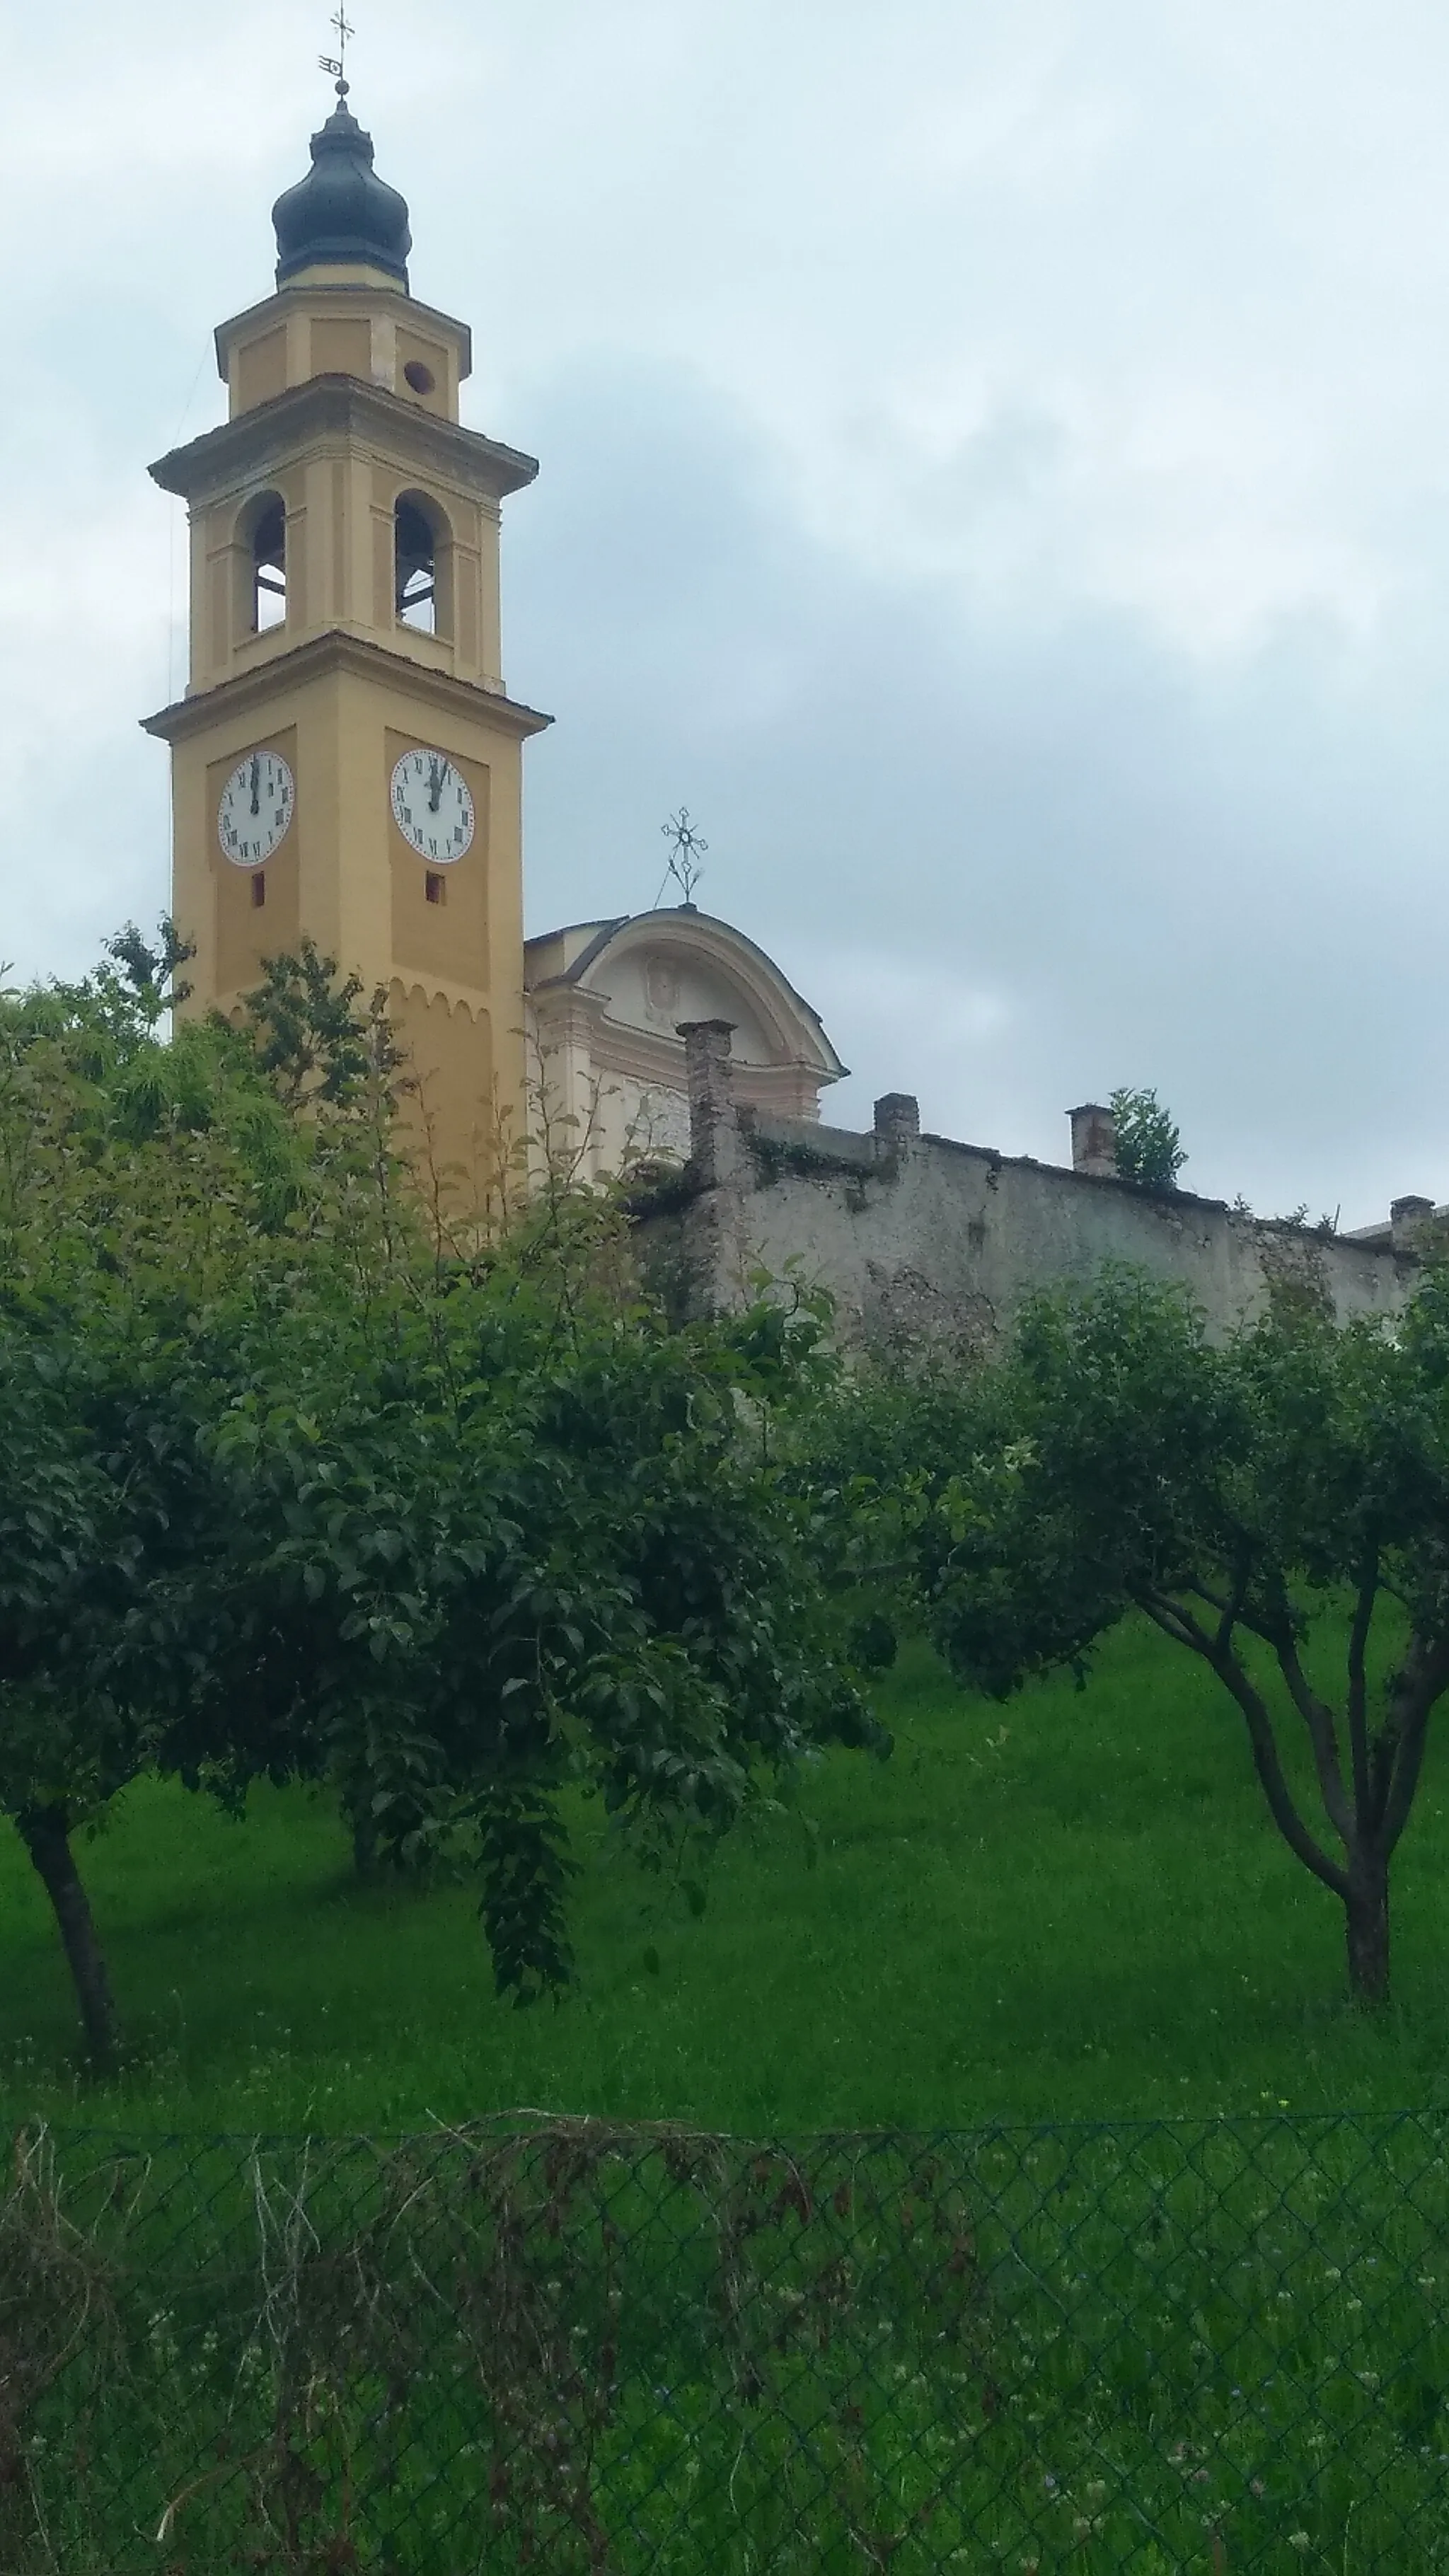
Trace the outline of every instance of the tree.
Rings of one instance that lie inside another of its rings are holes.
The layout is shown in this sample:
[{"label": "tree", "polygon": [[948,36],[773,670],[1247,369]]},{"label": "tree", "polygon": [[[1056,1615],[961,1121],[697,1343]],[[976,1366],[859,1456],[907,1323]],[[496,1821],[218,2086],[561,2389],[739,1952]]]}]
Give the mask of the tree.
[{"label": "tree", "polygon": [[1389,1995],[1390,1866],[1413,1807],[1431,1716],[1449,1681],[1449,1277],[1434,1271],[1394,1329],[1361,1321],[1341,1330],[1305,1303],[1284,1303],[1219,1347],[1183,1294],[1126,1273],[1040,1298],[1024,1313],[1009,1356],[963,1391],[931,1448],[939,1407],[922,1408],[913,1522],[914,1577],[934,1635],[960,1679],[1002,1695],[1049,1668],[1084,1669],[1094,1643],[1131,1610],[1207,1666],[1240,1713],[1269,1814],[1292,1852],[1344,1906],[1350,1988],[1360,2003],[1379,2004]]},{"label": "tree", "polygon": [[336,964],[304,936],[296,952],[264,960],[262,983],[244,997],[257,1062],[290,1108],[308,1103],[332,1106],[356,1104],[373,1072],[394,1073],[400,1061],[385,1014],[385,994],[375,991],[363,1016],[358,1007],[363,998],[363,980],[355,974],[339,979]]},{"label": "tree", "polygon": [[1113,1118],[1115,1161],[1118,1176],[1141,1188],[1161,1191],[1175,1188],[1178,1173],[1188,1158],[1181,1146],[1179,1129],[1152,1089],[1117,1088],[1109,1098]]},{"label": "tree", "polygon": [[[80,1719],[70,1690],[57,1690],[57,1665],[74,1644],[76,1616],[95,1616],[95,1585],[112,1586],[121,1572],[117,1497],[76,1432],[68,1374],[22,1336],[0,1328],[0,1433],[8,1466],[0,1508],[0,1792],[52,1902],[75,1984],[91,2056],[103,2064],[113,2055],[115,2033],[109,1985],[69,1840],[73,1808],[78,1800],[94,1811],[132,1772],[124,1736],[105,1709],[88,1708]],[[65,1676],[84,1694],[80,1674]]]},{"label": "tree", "polygon": [[84,983],[0,996],[0,1417],[7,1482],[0,1519],[0,1805],[13,1819],[56,1910],[93,2063],[113,2060],[118,2034],[106,1967],[74,1856],[73,1839],[160,1752],[160,1690],[144,1645],[143,1606],[162,1576],[204,1546],[212,1479],[192,1434],[196,1389],[216,1401],[215,1328],[203,1357],[198,1320],[223,1313],[262,1252],[268,1273],[296,1272],[299,1254],[286,1229],[314,1148],[276,1101],[246,1040],[220,1023],[188,1026],[169,1044],[162,1029],[185,953],[167,925],[154,948],[128,928]]},{"label": "tree", "polygon": [[183,1621],[194,1639],[205,1628],[195,1703],[203,1746],[229,1726],[256,1743],[288,1737],[299,1769],[332,1779],[379,1853],[404,1864],[435,1856],[473,1871],[498,1988],[525,2002],[570,1978],[568,1790],[596,1797],[649,1866],[718,1840],[771,1780],[786,1783],[809,1748],[831,1740],[888,1751],[851,1678],[841,1620],[818,1586],[807,1515],[772,1460],[764,1423],[807,1395],[822,1360],[818,1322],[768,1311],[676,1332],[648,1301],[621,1305],[602,1246],[587,1261],[590,1210],[575,1208],[564,1232],[538,1224],[475,1269],[332,1318],[326,1357],[306,1373],[306,1413],[262,1383],[217,1420],[213,1453],[226,1483],[226,1551]]},{"label": "tree", "polygon": [[861,1703],[814,1582],[807,1514],[773,1465],[768,1431],[827,1371],[817,1317],[767,1312],[678,1334],[630,1282],[621,1219],[597,1195],[547,1192],[510,1236],[458,1258],[409,1191],[392,1135],[395,1063],[386,1031],[316,954],[272,963],[249,1029],[185,1021],[164,1041],[165,955],[130,935],[86,984],[10,998],[0,1010],[0,1420],[9,1435],[12,1551],[0,1574],[0,1804],[16,1821],[57,1910],[95,2062],[112,2058],[118,2039],[104,1962],[75,1864],[72,1836],[145,1768],[240,1804],[257,1776],[329,1782],[382,1851],[404,1861],[436,1854],[474,1869],[499,1986],[525,2000],[569,1975],[567,1789],[597,1794],[654,1867],[692,1838],[707,1845],[817,1741],[886,1745]]}]

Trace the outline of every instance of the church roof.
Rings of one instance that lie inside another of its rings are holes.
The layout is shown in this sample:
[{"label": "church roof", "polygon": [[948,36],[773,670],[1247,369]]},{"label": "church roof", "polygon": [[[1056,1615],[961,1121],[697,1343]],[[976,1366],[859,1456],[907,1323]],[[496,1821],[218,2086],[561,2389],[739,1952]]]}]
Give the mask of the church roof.
[{"label": "church roof", "polygon": [[412,244],[405,198],[375,175],[373,143],[346,105],[345,84],[339,82],[339,105],[310,143],[312,167],[306,176],[278,198],[272,210],[278,248],[277,287],[313,265],[365,265],[395,277],[408,290],[407,256]]},{"label": "church roof", "polygon": [[532,990],[569,985],[598,991],[607,990],[611,966],[632,950],[674,951],[716,971],[727,993],[732,987],[766,1037],[774,1059],[810,1064],[818,1079],[831,1083],[847,1073],[817,1014],[762,948],[731,924],[687,904],[563,927],[525,942],[525,983]]}]

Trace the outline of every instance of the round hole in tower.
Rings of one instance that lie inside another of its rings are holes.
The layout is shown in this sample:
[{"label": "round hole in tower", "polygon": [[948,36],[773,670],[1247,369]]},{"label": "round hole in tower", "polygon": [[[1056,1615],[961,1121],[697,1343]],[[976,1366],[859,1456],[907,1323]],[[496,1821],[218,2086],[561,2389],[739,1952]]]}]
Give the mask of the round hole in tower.
[{"label": "round hole in tower", "polygon": [[410,360],[403,368],[404,381],[417,395],[426,396],[434,391],[436,381],[432,370],[420,360]]}]

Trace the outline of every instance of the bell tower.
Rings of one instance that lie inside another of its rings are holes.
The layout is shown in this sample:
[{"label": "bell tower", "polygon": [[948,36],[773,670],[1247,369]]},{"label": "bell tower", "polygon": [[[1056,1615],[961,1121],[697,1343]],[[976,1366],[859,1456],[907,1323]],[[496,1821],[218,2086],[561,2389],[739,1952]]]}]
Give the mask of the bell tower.
[{"label": "bell tower", "polygon": [[370,989],[382,985],[412,1066],[419,1151],[484,1185],[523,1128],[521,748],[550,719],[510,700],[502,680],[499,597],[500,503],[535,478],[536,460],[459,425],[459,386],[472,364],[469,328],[410,294],[408,206],[373,170],[373,144],[350,111],[340,75],[337,108],[311,142],[311,171],[276,202],[276,292],[217,329],[217,360],[230,397],[228,422],[159,460],[152,476],[189,505],[190,657],[186,696],[145,722],[173,753],[174,918],[196,948],[190,1009],[231,1011],[271,958],[308,936]]}]

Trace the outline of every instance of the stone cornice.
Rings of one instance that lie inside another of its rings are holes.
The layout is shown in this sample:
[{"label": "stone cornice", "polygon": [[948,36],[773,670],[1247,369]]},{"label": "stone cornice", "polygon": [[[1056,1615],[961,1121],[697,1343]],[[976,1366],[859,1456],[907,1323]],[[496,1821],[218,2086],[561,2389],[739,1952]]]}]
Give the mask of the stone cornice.
[{"label": "stone cornice", "polygon": [[412,695],[423,705],[451,707],[458,713],[523,739],[545,730],[553,718],[446,673],[439,672],[343,630],[333,628],[207,690],[191,695],[142,720],[143,730],[173,744],[210,727],[221,716],[274,707],[279,692],[293,690],[334,671],[343,670]]},{"label": "stone cornice", "polygon": [[525,987],[527,998],[534,1009],[540,1028],[576,1030],[585,1027],[595,1031],[602,1027],[607,1013],[608,997],[601,993],[593,993],[569,983],[563,978],[552,978],[539,985]]},{"label": "stone cornice", "polygon": [[[603,1016],[596,1024],[592,1054],[595,1071],[622,1075],[675,1090],[685,1087],[686,1060],[683,1040]],[[732,1070],[748,1095],[758,1089],[794,1092],[803,1076],[814,1087],[822,1083],[821,1067],[800,1057],[779,1064],[764,1064],[745,1058],[732,1058]]]},{"label": "stone cornice", "polygon": [[164,456],[148,469],[159,486],[192,502],[224,491],[234,484],[263,481],[310,443],[333,436],[377,444],[417,467],[494,500],[531,483],[539,470],[536,459],[410,404],[388,390],[345,374],[317,375]]}]

